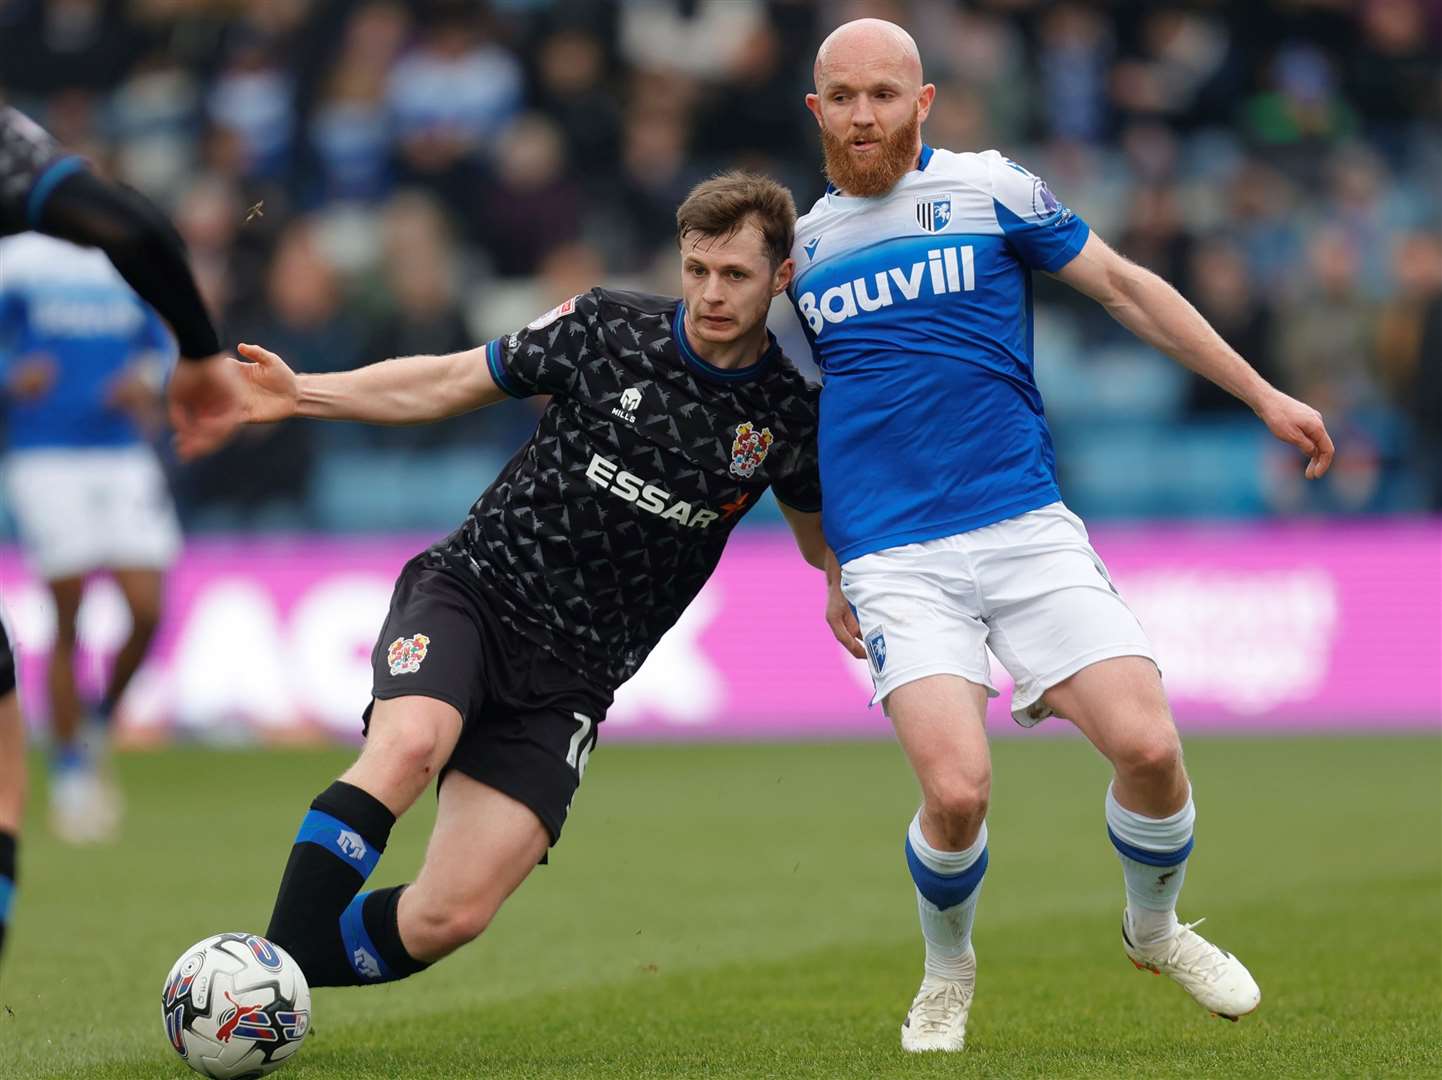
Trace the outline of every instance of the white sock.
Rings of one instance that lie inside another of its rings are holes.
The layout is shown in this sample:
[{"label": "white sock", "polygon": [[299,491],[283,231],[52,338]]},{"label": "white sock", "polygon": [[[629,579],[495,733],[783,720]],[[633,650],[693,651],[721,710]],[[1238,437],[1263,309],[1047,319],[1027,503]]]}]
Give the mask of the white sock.
[{"label": "white sock", "polygon": [[[918,872],[913,865],[913,878],[916,882],[919,919],[926,946],[925,975],[927,980],[938,979],[955,981],[970,973],[974,962],[970,957],[972,929],[985,865],[976,873],[977,865],[987,851],[987,829],[984,821],[975,842],[965,850],[957,852],[942,851],[931,846],[922,834],[919,811],[908,829],[908,849],[930,875],[922,875],[926,880],[917,880]],[[923,888],[937,896],[937,879],[962,879],[962,887],[971,886],[964,899],[943,908],[923,894]]]},{"label": "white sock", "polygon": [[1195,808],[1189,792],[1186,804],[1177,812],[1165,818],[1150,818],[1120,806],[1109,784],[1106,799],[1106,818],[1109,833],[1122,864],[1127,895],[1127,920],[1135,945],[1155,944],[1172,936],[1177,931],[1176,904],[1185,879],[1187,857],[1191,850],[1195,818]]}]

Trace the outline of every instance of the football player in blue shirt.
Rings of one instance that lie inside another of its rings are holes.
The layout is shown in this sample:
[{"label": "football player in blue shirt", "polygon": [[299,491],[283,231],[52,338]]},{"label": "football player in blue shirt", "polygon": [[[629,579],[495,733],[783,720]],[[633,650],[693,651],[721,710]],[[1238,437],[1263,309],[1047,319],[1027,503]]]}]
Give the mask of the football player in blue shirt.
[{"label": "football player in blue shirt", "polygon": [[79,607],[89,574],[108,571],[123,595],[132,622],[95,711],[95,736],[103,747],[110,716],[142,661],[159,621],[165,572],[180,548],[180,531],[161,465],[149,441],[159,418],[160,393],[175,356],[175,342],[155,311],[141,301],[102,252],[31,232],[0,241],[0,397],[7,421],[4,490],[31,568],[47,583],[56,608],[56,636],[48,670],[53,772],[50,790],[52,825],[63,840],[79,843],[109,839],[119,822],[119,796],[81,737],[74,664]]},{"label": "football player in blue shirt", "polygon": [[1275,436],[1308,454],[1307,477],[1325,474],[1334,449],[1318,412],[1268,385],[1167,282],[1115,253],[1035,175],[995,151],[957,153],[924,145],[919,131],[934,99],[912,38],[895,24],[867,18],[841,26],[822,43],[807,104],[819,124],[830,186],[797,225],[792,296],[824,375],[819,446],[825,534],[837,557],[827,615],[833,630],[856,656],[868,657],[876,691],[919,778],[924,800],[907,833],[904,852],[916,887],[926,954],[924,978],[901,1030],[905,1050],[961,1050],[975,982],[972,921],[986,864],[990,764],[983,722],[990,685],[987,645],[1016,679],[1012,716],[1026,727],[1054,714],[1071,720],[1115,767],[1105,798],[1106,831],[1122,862],[1127,899],[1122,925],[1124,950],[1137,967],[1170,975],[1209,1011],[1234,1020],[1258,1007],[1261,991],[1241,962],[1177,920],[1175,909],[1193,842],[1194,807],[1177,734],[1148,637],[1114,588],[1080,521],[1060,500],[1052,445],[1034,375],[1031,272],[1044,270],[1092,298],[1139,338],[1247,402]]}]

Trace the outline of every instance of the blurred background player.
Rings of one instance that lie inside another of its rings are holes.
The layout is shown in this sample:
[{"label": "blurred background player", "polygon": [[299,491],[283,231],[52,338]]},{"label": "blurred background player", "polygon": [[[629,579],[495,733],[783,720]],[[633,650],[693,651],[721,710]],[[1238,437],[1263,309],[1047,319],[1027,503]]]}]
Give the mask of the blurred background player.
[{"label": "blurred background player", "polygon": [[[56,632],[49,663],[48,693],[53,775],[50,789],[53,826],[60,836],[75,843],[109,838],[118,823],[120,798],[100,760],[113,712],[143,658],[161,614],[164,573],[180,548],[180,531],[161,464],[149,443],[161,426],[163,385],[175,358],[175,343],[157,315],[135,295],[103,253],[32,232],[0,241],[0,379],[5,405],[5,488],[30,566],[46,583],[55,604]],[[87,577],[97,571],[108,572],[124,596],[132,627],[94,701],[82,705],[77,684],[76,650],[78,617]]]}]

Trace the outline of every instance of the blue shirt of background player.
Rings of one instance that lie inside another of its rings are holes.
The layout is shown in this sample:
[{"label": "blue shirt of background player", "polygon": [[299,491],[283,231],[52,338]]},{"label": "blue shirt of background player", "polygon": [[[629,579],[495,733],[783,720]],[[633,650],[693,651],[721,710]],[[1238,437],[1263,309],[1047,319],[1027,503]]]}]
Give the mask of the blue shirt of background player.
[{"label": "blue shirt of background player", "polygon": [[[53,382],[44,393],[28,401],[5,395],[7,447],[13,451],[53,448],[98,448],[131,446],[148,441],[130,414],[107,403],[113,385],[130,364],[147,357],[171,365],[178,355],[172,335],[154,311],[140,300],[100,253],[28,234],[5,243],[5,273],[0,276],[0,385],[8,386],[18,365],[42,355],[52,362]],[[34,253],[22,254],[8,245],[30,245],[46,243],[44,275],[27,272]],[[95,270],[96,259],[105,263],[104,272]]]},{"label": "blue shirt of background player", "polygon": [[1031,269],[1058,270],[1077,255],[1090,233],[1086,223],[1057,202],[1041,180],[996,152],[957,154],[925,147],[918,167],[882,197],[858,198],[830,191],[798,223],[793,255],[799,270],[790,291],[824,376],[819,440],[825,534],[842,562],[882,549],[971,531],[1059,500],[1052,441],[1034,375]]}]

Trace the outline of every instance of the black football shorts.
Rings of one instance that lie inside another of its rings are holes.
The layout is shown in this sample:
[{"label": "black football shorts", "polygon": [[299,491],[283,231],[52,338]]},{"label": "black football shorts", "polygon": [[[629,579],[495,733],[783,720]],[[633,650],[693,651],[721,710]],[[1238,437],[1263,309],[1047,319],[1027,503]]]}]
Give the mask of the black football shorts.
[{"label": "black football shorts", "polygon": [[[462,733],[441,777],[452,768],[504,793],[530,808],[549,831],[551,843],[556,844],[611,697],[576,670],[502,623],[479,592],[445,571],[427,567],[413,559],[397,578],[389,613],[372,655],[374,699],[388,699],[411,695],[435,698],[453,705],[463,718]],[[371,706],[363,714],[368,729]]]}]

